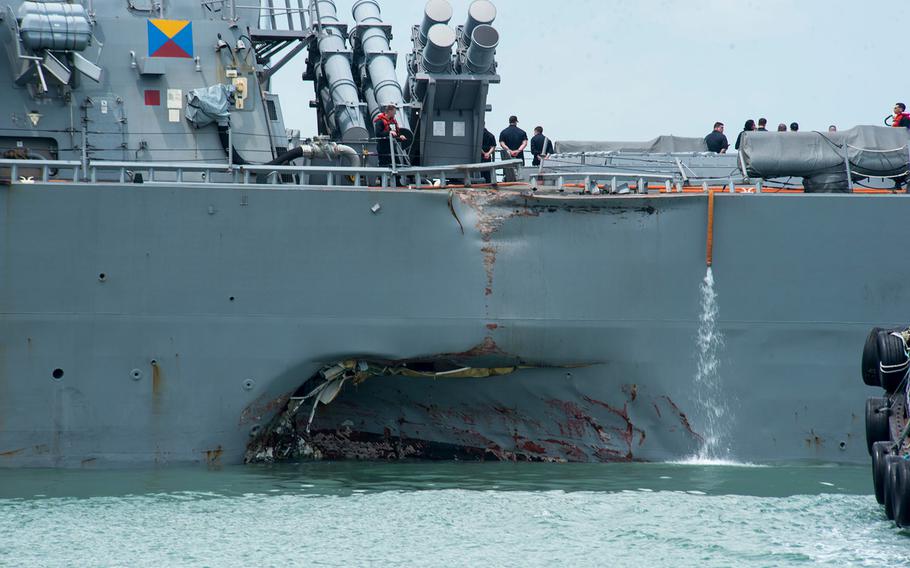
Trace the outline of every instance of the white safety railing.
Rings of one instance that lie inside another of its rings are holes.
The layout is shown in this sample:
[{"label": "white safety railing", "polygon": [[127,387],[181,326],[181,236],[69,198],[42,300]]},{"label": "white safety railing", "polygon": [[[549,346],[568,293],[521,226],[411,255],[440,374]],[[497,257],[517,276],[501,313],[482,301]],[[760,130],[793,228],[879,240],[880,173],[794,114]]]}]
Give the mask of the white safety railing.
[{"label": "white safety railing", "polygon": [[[521,163],[519,159],[502,162],[397,168],[330,166],[229,165],[213,163],[178,163],[94,161],[84,166],[80,161],[55,161],[0,159],[0,181],[9,180],[16,183],[45,182],[57,180],[96,183],[146,183],[215,184],[275,184],[292,185],[284,182],[284,176],[299,176],[300,184],[305,186],[314,175],[324,179],[327,186],[346,185],[357,187],[369,187],[372,180],[378,180],[380,187],[397,187],[396,179],[412,180],[414,186],[420,186],[423,179],[434,179],[433,187],[448,188],[450,180],[457,180],[465,187],[471,187],[475,174],[507,168],[517,168]],[[31,172],[39,172],[37,179]],[[67,172],[62,177],[59,172]]]},{"label": "white safety railing", "polygon": [[[82,162],[78,161],[50,160],[34,160],[0,159],[0,181],[8,176],[10,180],[21,182],[47,182],[53,179],[63,179],[74,182],[79,181],[82,166]],[[39,171],[38,180],[31,172]],[[59,175],[61,171],[69,173],[64,176]]]},{"label": "white safety railing", "polygon": [[310,0],[201,0],[202,6],[214,13],[220,14],[223,19],[233,22],[237,22],[241,13],[247,13],[252,12],[253,17],[245,19],[257,21],[261,28],[271,30],[306,30],[311,20],[312,8]]}]

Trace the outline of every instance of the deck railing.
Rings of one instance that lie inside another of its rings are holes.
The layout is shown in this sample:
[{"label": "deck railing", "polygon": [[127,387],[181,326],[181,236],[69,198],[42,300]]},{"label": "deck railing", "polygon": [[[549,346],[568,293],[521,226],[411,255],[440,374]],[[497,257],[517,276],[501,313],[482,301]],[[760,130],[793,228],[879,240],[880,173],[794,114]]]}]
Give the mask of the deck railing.
[{"label": "deck railing", "polygon": [[[214,163],[182,163],[93,161],[84,164],[79,161],[59,161],[0,159],[0,181],[10,181],[14,183],[31,183],[55,181],[122,183],[161,183],[204,184],[220,183],[235,184],[281,184],[290,187],[309,184],[312,177],[324,178],[326,186],[348,185],[355,187],[369,187],[371,181],[377,181],[380,187],[392,187],[395,180],[403,180],[421,188],[421,181],[429,178],[434,180],[432,187],[448,188],[451,180],[457,180],[461,186],[472,187],[472,176],[505,168],[519,168],[520,159],[501,162],[396,168],[328,166],[229,165]],[[288,176],[297,176],[294,183],[287,183]]]}]

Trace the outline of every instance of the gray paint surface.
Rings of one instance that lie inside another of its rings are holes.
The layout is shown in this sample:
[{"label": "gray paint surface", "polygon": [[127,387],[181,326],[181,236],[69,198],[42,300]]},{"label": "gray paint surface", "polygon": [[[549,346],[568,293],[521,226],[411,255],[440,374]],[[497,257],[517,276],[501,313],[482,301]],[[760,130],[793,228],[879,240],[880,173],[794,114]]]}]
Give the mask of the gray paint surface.
[{"label": "gray paint surface", "polygon": [[[458,353],[468,362],[551,366],[484,380],[374,379],[346,390],[316,416],[323,429],[349,422],[374,433],[404,422],[429,423],[423,434],[439,441],[465,441],[449,420],[415,416],[434,406],[489,416],[491,408],[510,408],[523,417],[518,424],[478,427],[485,438],[512,449],[515,431],[526,440],[557,439],[581,448],[586,459],[597,459],[596,449],[625,450],[621,435],[606,443],[592,427],[575,426],[562,403],[575,404],[607,428],[625,428],[625,421],[596,401],[628,410],[630,422],[647,435],[631,452],[638,459],[681,458],[699,445],[663,397],[669,397],[697,433],[703,420],[692,382],[700,282],[704,274],[704,196],[632,198],[528,198],[505,192],[458,192],[454,207],[466,230],[463,236],[442,192],[210,187],[31,185],[2,189],[2,365],[0,369],[0,449],[11,454],[2,465],[77,465],[82,460],[175,462],[201,460],[214,450],[228,463],[239,460],[252,427],[268,420],[286,396],[326,363],[351,357],[403,359]],[[858,374],[859,349],[869,326],[899,320],[898,308],[910,301],[900,284],[906,276],[898,264],[882,272],[880,245],[898,239],[906,200],[889,196],[719,195],[714,256],[724,346],[721,356],[723,389],[735,411],[728,434],[734,457],[747,460],[805,459],[864,460],[860,411],[865,391]],[[50,377],[54,367],[66,371],[61,381]],[[876,232],[856,219],[876,219]],[[375,202],[383,204],[380,216],[369,212]],[[570,371],[556,366],[586,364]]]}]

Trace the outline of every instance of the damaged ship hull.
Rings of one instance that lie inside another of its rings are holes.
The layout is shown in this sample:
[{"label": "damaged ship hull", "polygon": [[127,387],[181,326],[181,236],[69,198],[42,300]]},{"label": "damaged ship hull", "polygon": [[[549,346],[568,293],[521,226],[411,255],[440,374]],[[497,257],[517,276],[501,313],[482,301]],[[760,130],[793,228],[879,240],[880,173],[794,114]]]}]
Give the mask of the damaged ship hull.
[{"label": "damaged ship hull", "polygon": [[[901,196],[799,195],[717,195],[714,229],[714,274],[719,302],[719,398],[707,398],[693,380],[705,263],[706,196],[598,196],[535,195],[512,191],[375,190],[265,186],[69,185],[35,183],[2,188],[0,253],[0,467],[65,466],[110,463],[240,463],[249,444],[321,367],[341,360],[442,361],[473,367],[520,367],[511,374],[481,378],[376,377],[344,386],[331,403],[316,409],[309,440],[324,458],[513,459],[587,461],[680,459],[699,451],[708,435],[719,439],[731,458],[750,461],[809,459],[855,462],[865,461],[858,348],[870,326],[888,322],[909,305],[907,267],[892,261],[910,206]],[[718,405],[726,411],[712,433],[704,431]]]}]

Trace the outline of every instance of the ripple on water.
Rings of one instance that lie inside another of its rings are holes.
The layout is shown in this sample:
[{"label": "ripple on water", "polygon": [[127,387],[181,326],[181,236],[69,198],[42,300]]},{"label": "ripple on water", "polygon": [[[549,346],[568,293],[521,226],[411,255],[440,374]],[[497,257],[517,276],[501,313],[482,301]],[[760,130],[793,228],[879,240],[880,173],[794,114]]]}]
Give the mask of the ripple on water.
[{"label": "ripple on water", "polygon": [[[868,490],[867,468],[811,467],[728,467],[661,464],[631,464],[611,466],[465,465],[414,465],[354,464],[219,472],[200,477],[190,471],[180,489],[174,473],[116,474],[77,479],[76,474],[29,473],[21,483],[29,498],[0,499],[0,566],[546,566],[563,565],[578,566],[898,566],[907,558],[910,540],[886,521]],[[88,480],[101,486],[74,496],[72,487]],[[124,475],[136,478],[117,492],[111,490]],[[41,485],[41,499],[30,483]],[[137,488],[152,485],[154,492]]]}]

